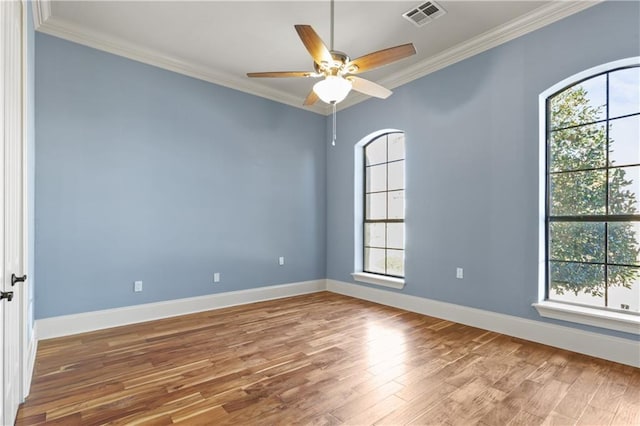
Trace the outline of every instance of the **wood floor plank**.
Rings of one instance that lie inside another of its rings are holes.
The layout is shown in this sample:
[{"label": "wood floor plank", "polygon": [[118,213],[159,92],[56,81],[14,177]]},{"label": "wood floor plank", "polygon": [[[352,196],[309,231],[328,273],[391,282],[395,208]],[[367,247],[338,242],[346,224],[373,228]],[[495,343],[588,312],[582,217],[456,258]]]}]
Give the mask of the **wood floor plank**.
[{"label": "wood floor plank", "polygon": [[535,395],[527,404],[524,408],[527,412],[536,416],[545,418],[549,412],[553,411],[559,403],[565,396],[569,386],[565,383],[552,379],[547,381]]},{"label": "wood floor plank", "polygon": [[596,425],[610,425],[615,416],[614,412],[597,408],[591,405],[587,405],[581,416],[578,420],[576,424],[581,426]]},{"label": "wood floor plank", "polygon": [[559,412],[552,411],[544,420],[542,425],[547,426],[571,426],[575,425],[577,421],[558,413]]},{"label": "wood floor plank", "polygon": [[626,401],[622,401],[618,407],[617,411],[611,424],[614,425],[640,425],[640,399],[634,401],[638,403],[636,404]]},{"label": "wood floor plank", "polygon": [[396,382],[391,381],[363,395],[358,395],[347,401],[341,406],[331,412],[333,416],[343,421],[349,420],[364,411],[369,409],[395,393],[402,389],[402,386]]},{"label": "wood floor plank", "polygon": [[198,313],[39,342],[31,393],[19,411],[16,425],[210,425],[366,425],[441,424],[462,425],[610,424],[618,426],[640,425],[640,369],[622,365],[427,316],[327,292],[306,295]]},{"label": "wood floor plank", "polygon": [[376,424],[383,425],[390,425],[407,424],[419,417],[432,408],[438,403],[457,389],[456,387],[445,383],[435,388],[421,388],[422,393],[418,394],[414,399],[410,400],[376,422]]},{"label": "wood floor plank", "polygon": [[582,415],[587,406],[598,390],[604,379],[600,374],[588,369],[582,371],[570,387],[568,388],[567,393],[555,409],[557,413],[577,421]]}]

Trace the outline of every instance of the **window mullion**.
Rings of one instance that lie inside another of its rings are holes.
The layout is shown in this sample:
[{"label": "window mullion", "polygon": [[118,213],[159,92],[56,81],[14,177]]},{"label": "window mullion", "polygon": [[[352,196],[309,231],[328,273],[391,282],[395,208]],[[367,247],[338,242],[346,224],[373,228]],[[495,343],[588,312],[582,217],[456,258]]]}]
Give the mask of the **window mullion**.
[{"label": "window mullion", "polygon": [[[609,72],[606,75],[606,84],[605,95],[606,93],[605,116],[606,121],[605,130],[605,143],[606,147],[605,156],[606,161],[605,163],[606,167],[605,176],[605,209],[606,215],[608,218],[610,212],[610,208],[609,204],[610,200],[609,175],[610,171],[609,170],[610,163],[609,156],[610,149],[609,145],[610,141],[609,136],[609,117],[610,119],[609,110]],[[608,236],[609,229],[608,222],[605,222],[604,249],[604,257],[605,261],[604,270],[604,304],[605,308],[609,306],[608,300],[609,296],[608,263],[608,246],[609,234]]]},{"label": "window mullion", "polygon": [[387,249],[388,245],[387,236],[387,231],[389,215],[389,136],[388,133],[385,137],[386,158],[385,169],[385,187],[386,195],[385,193],[386,201],[386,212],[384,229],[384,233],[385,248],[384,252],[385,266],[385,275],[388,275],[388,254]]}]

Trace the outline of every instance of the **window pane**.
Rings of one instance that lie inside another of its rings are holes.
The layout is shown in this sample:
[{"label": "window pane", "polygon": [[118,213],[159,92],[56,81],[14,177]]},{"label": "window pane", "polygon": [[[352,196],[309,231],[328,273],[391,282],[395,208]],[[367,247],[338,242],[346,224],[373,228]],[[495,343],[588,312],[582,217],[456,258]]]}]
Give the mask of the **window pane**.
[{"label": "window pane", "polygon": [[384,274],[385,272],[385,249],[365,248],[364,253],[364,270],[368,272]]},{"label": "window pane", "polygon": [[385,191],[387,188],[387,164],[383,164],[381,165],[366,167],[366,192],[376,192]]},{"label": "window pane", "polygon": [[404,276],[404,251],[400,250],[387,250],[387,274],[390,275],[400,276]]},{"label": "window pane", "polygon": [[640,268],[634,267],[608,266],[608,297],[607,306],[616,309],[621,309],[636,312],[640,312]]},{"label": "window pane", "polygon": [[609,169],[609,214],[631,214],[638,213],[639,209],[638,196],[640,192],[640,167],[626,167],[622,168]]},{"label": "window pane", "polygon": [[610,119],[624,115],[640,112],[640,67],[633,68],[625,69],[610,73],[609,80],[610,89],[609,108]]},{"label": "window pane", "polygon": [[384,275],[404,276],[404,223],[390,223],[386,220],[404,220],[404,192],[405,178],[404,174],[405,156],[404,150],[405,146],[404,133],[382,135],[364,147],[365,161],[365,191],[364,260],[363,270]]},{"label": "window pane", "polygon": [[366,219],[370,219],[374,220],[381,219],[386,219],[386,205],[387,193],[375,193],[366,195]]},{"label": "window pane", "polygon": [[365,147],[365,153],[366,165],[370,165],[383,163],[387,161],[387,149],[386,134],[370,143]]},{"label": "window pane", "polygon": [[583,222],[552,222],[550,226],[549,244],[550,250],[550,256],[552,260],[558,260],[584,262],[605,262],[605,224],[601,222],[599,223]]},{"label": "window pane", "polygon": [[610,121],[609,140],[609,153],[610,164],[615,166],[633,164],[640,164],[640,116],[634,116]]},{"label": "window pane", "polygon": [[365,223],[365,246],[369,246],[385,248],[385,223]]},{"label": "window pane", "polygon": [[550,100],[551,116],[551,128],[556,128],[588,123],[605,119],[606,105],[606,75],[600,75],[573,86],[555,96]]},{"label": "window pane", "polygon": [[606,172],[603,170],[592,171],[572,172],[551,175],[550,195],[551,199],[551,216],[560,216],[594,214],[605,214],[606,192]]},{"label": "window pane", "polygon": [[404,191],[392,191],[388,193],[389,197],[388,214],[388,219],[404,219]]},{"label": "window pane", "polygon": [[404,165],[405,161],[403,160],[388,164],[388,190],[404,189]]},{"label": "window pane", "polygon": [[405,146],[404,142],[405,136],[404,134],[397,133],[388,135],[389,151],[389,156],[388,161],[392,161],[406,158],[405,157]]},{"label": "window pane", "polygon": [[551,277],[549,289],[549,299],[602,307],[604,307],[604,266],[579,263],[555,262],[550,262],[550,273]]},{"label": "window pane", "polygon": [[390,248],[400,249],[404,249],[404,223],[387,223],[387,247]]},{"label": "window pane", "polygon": [[550,167],[551,171],[563,171],[601,167],[606,167],[606,144],[607,140],[606,127],[604,123],[581,126],[574,128],[560,130],[552,132],[550,144]]},{"label": "window pane", "polygon": [[612,222],[608,224],[608,262],[611,263],[629,265],[636,265],[640,266],[640,223],[636,222]]}]

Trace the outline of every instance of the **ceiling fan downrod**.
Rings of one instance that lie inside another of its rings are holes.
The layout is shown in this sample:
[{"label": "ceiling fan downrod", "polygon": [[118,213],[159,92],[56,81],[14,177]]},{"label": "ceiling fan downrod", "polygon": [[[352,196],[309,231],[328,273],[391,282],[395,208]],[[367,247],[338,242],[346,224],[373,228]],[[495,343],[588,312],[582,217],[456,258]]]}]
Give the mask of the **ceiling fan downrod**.
[{"label": "ceiling fan downrod", "polygon": [[336,0],[330,0],[330,50],[333,51],[334,49],[334,12],[335,6],[334,1]]}]

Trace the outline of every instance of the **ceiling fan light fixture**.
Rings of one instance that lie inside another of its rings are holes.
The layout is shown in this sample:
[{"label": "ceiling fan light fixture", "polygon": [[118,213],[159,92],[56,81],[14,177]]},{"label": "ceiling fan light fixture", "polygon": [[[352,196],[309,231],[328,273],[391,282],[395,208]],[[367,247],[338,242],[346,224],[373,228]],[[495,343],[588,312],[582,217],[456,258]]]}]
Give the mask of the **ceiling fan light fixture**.
[{"label": "ceiling fan light fixture", "polygon": [[352,88],[352,82],[342,77],[334,76],[327,76],[325,79],[318,82],[313,86],[313,90],[323,102],[329,104],[338,103],[345,99]]}]

